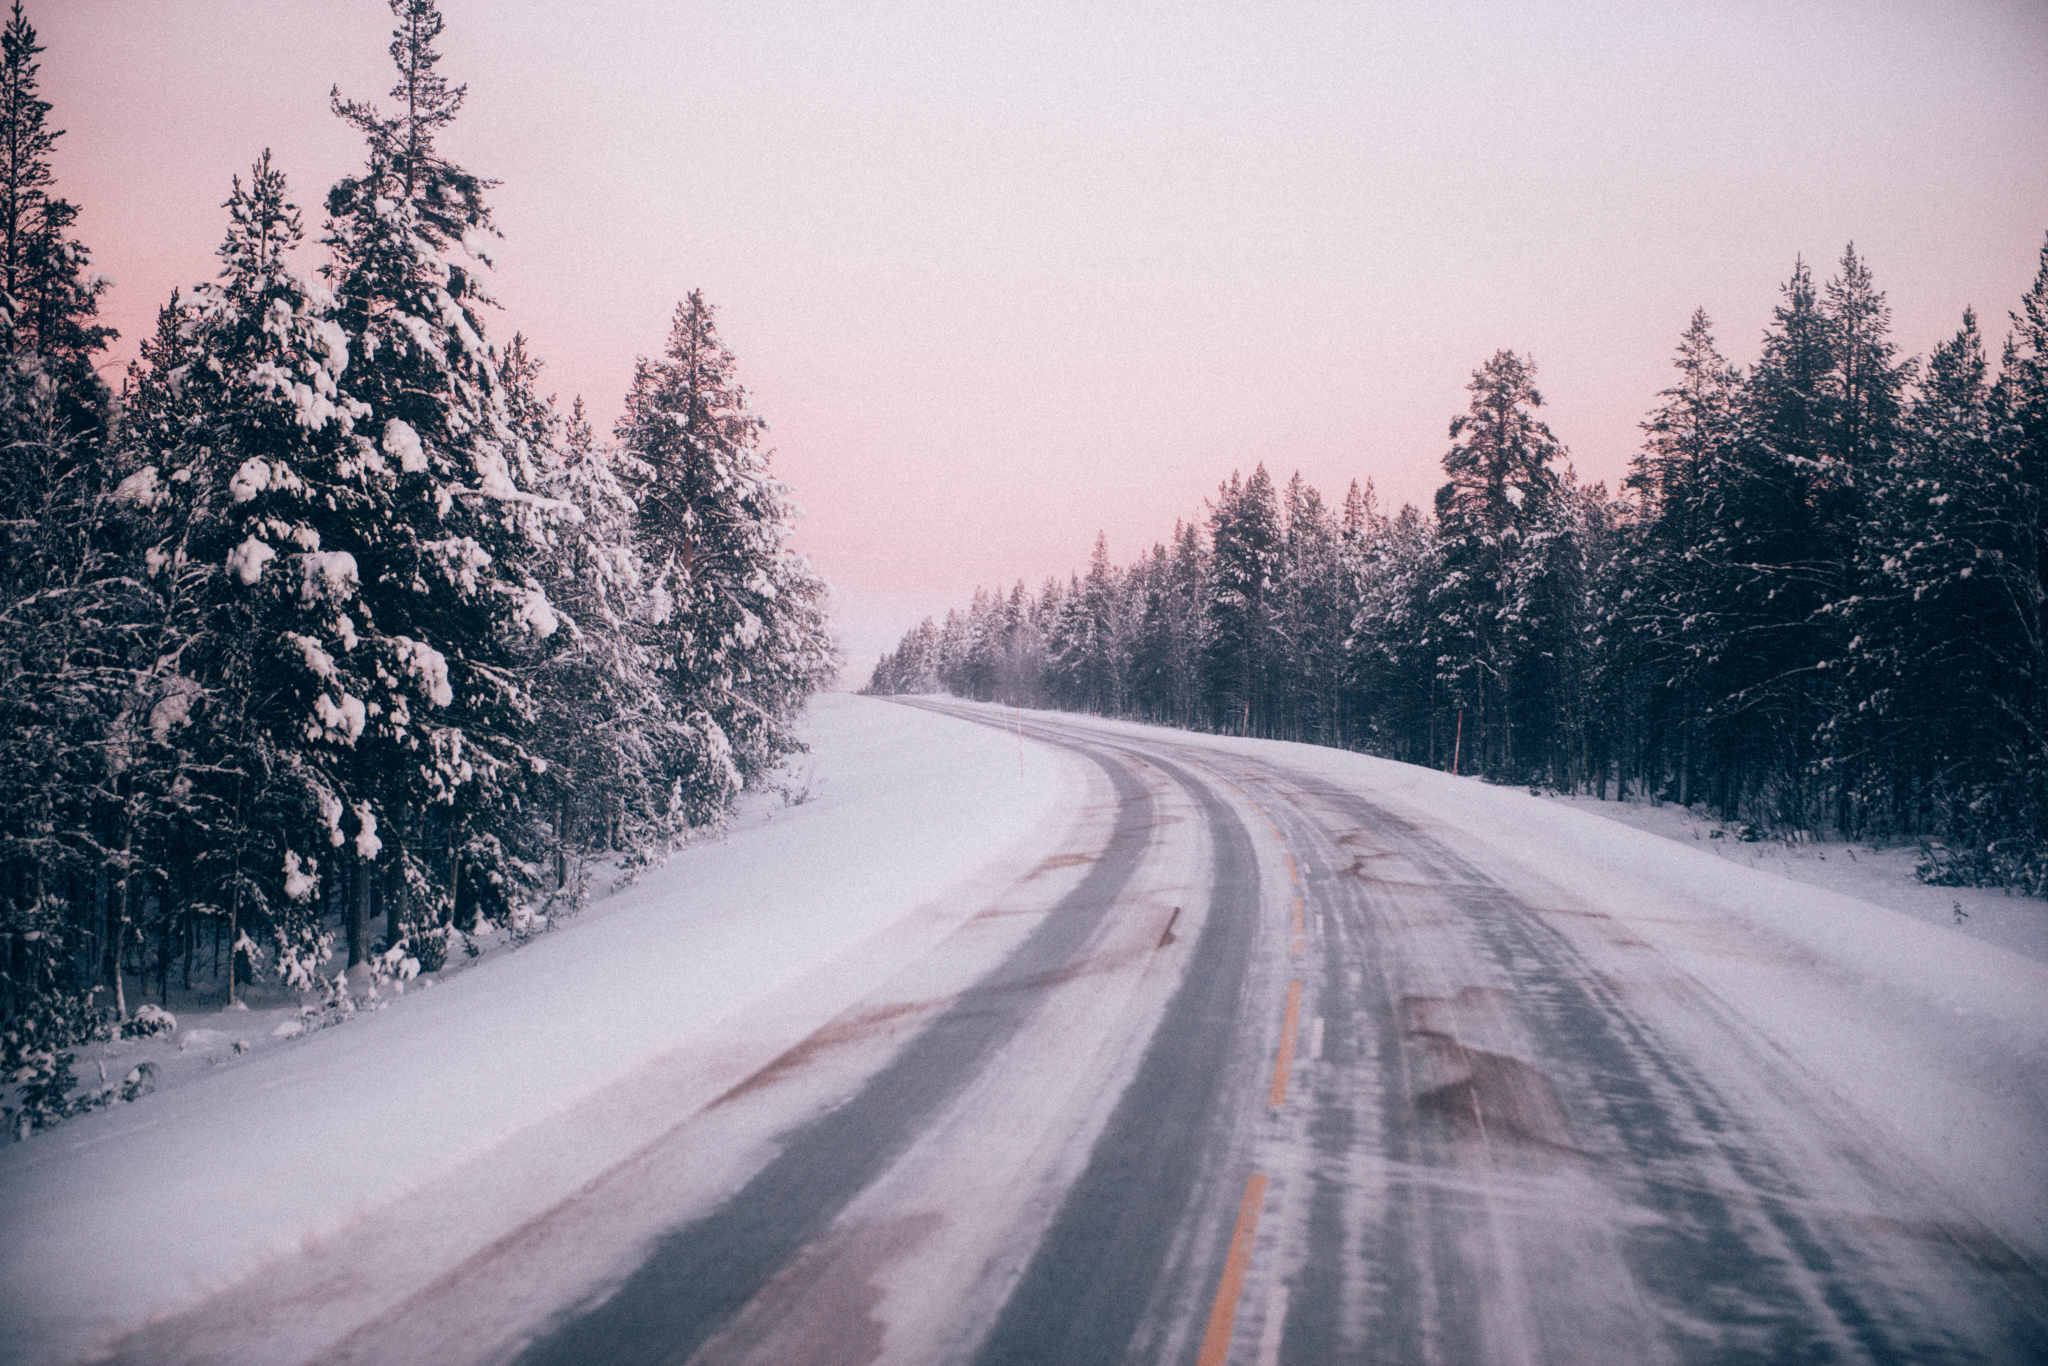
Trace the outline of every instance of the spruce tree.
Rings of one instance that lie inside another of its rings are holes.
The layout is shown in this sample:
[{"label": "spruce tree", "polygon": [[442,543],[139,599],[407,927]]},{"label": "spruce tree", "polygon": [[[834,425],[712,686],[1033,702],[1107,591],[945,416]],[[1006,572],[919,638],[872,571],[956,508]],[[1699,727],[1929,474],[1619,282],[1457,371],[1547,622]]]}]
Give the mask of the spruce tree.
[{"label": "spruce tree", "polygon": [[1290,480],[1283,499],[1286,528],[1281,636],[1286,659],[1281,675],[1287,695],[1285,732],[1289,737],[1325,744],[1342,744],[1341,698],[1344,684],[1343,640],[1348,626],[1339,551],[1341,532],[1320,495],[1298,472]]},{"label": "spruce tree", "polygon": [[[1434,597],[1440,676],[1456,703],[1474,713],[1465,730],[1480,768],[1520,775],[1516,729],[1518,723],[1540,724],[1542,703],[1526,695],[1544,685],[1529,642],[1530,617],[1543,590],[1542,556],[1529,559],[1529,537],[1550,518],[1562,485],[1552,463],[1563,453],[1560,443],[1533,411],[1544,403],[1534,384],[1535,366],[1512,352],[1502,350],[1472,374],[1470,407],[1449,424],[1453,445],[1442,460],[1449,481],[1439,489],[1435,506],[1443,540],[1445,576]],[[1530,663],[1535,676],[1523,677],[1521,665]]]},{"label": "spruce tree", "polygon": [[128,626],[148,608],[126,561],[124,522],[112,500],[122,475],[106,445],[111,396],[94,371],[94,357],[115,334],[92,321],[107,281],[90,271],[87,249],[69,235],[77,208],[53,195],[55,131],[38,87],[38,39],[18,2],[0,33],[0,680],[0,966],[0,1074],[24,1087],[17,1128],[52,1121],[67,1112],[70,1077],[65,1050],[99,1011],[92,993],[120,945],[104,936],[109,873],[121,876],[130,755],[125,719],[133,716],[137,660]]},{"label": "spruce tree", "polygon": [[378,810],[367,794],[382,781],[367,753],[371,728],[403,695],[388,682],[396,652],[381,634],[362,571],[383,491],[362,453],[361,427],[371,411],[343,387],[351,356],[327,289],[291,263],[303,231],[283,176],[266,153],[232,189],[219,278],[198,288],[137,371],[131,439],[140,461],[139,490],[162,489],[156,535],[143,558],[173,623],[163,652],[193,689],[192,720],[200,736],[184,759],[178,800],[163,811],[162,842],[193,848],[195,860],[184,888],[199,912],[232,917],[234,941],[247,929],[274,944],[285,975],[300,982],[325,954],[314,893],[331,873],[350,810],[367,848]]},{"label": "spruce tree", "polygon": [[1677,798],[1686,803],[1694,798],[1694,776],[1705,755],[1697,749],[1702,663],[1720,654],[1723,620],[1710,601],[1703,550],[1715,521],[1719,481],[1730,467],[1740,426],[1741,374],[1719,354],[1705,310],[1696,309],[1673,358],[1676,382],[1658,394],[1662,401],[1643,423],[1644,441],[1626,485],[1640,497],[1641,522],[1615,553],[1624,557],[1629,577],[1615,582],[1618,598],[1611,606],[1617,656],[1642,679],[1646,690],[1637,720],[1642,748],[1633,767],[1675,768]]},{"label": "spruce tree", "polygon": [[[614,450],[597,440],[578,398],[556,439],[548,440],[542,487],[549,496],[580,509],[582,516],[552,527],[553,546],[546,560],[544,586],[551,600],[564,609],[563,628],[529,665],[538,706],[536,747],[548,760],[544,806],[553,829],[558,887],[565,877],[568,847],[638,847],[677,833],[669,802],[669,766],[684,738],[670,710],[641,621],[648,605],[644,568],[636,549],[638,508],[619,470]],[[523,339],[516,336],[506,355],[507,388],[516,395],[530,389],[536,365],[526,359]]]},{"label": "spruce tree", "polygon": [[677,797],[690,822],[715,820],[745,782],[762,777],[784,756],[800,747],[788,726],[805,701],[832,674],[833,649],[823,614],[824,584],[788,544],[796,513],[787,486],[772,477],[760,440],[765,423],[750,410],[734,357],[717,335],[713,307],[695,290],[677,308],[663,356],[639,360],[616,433],[627,483],[639,506],[638,548],[648,576],[648,623],[661,676],[687,734],[677,779]]},{"label": "spruce tree", "polygon": [[1270,697],[1284,547],[1284,528],[1270,478],[1261,463],[1247,479],[1234,472],[1212,505],[1208,538],[1210,546],[1205,628],[1205,690],[1213,712],[1213,723],[1225,731],[1243,734],[1267,734],[1270,726]]},{"label": "spruce tree", "polygon": [[1804,262],[1799,260],[1782,291],[1758,361],[1744,380],[1737,435],[1708,477],[1693,611],[1698,621],[1696,717],[1720,781],[1715,800],[1726,816],[1808,825],[1815,819],[1816,731],[1825,711],[1823,671],[1835,629],[1826,612],[1840,592],[1843,546],[1831,534],[1828,518],[1850,486],[1835,444],[1835,335]]},{"label": "spruce tree", "polygon": [[96,321],[99,298],[110,282],[89,269],[90,251],[69,235],[78,207],[50,193],[55,181],[52,152],[63,131],[46,126],[52,106],[40,98],[37,56],[44,51],[17,0],[0,35],[0,343],[11,362],[9,410],[32,406],[29,391],[43,390],[56,429],[72,438],[101,431],[110,414],[110,394],[95,372],[95,357],[117,334]]},{"label": "spruce tree", "polygon": [[449,85],[437,70],[442,19],[432,0],[390,0],[397,23],[390,51],[398,71],[393,114],[334,95],[334,111],[366,139],[366,166],[331,189],[327,202],[328,273],[349,358],[348,393],[368,410],[357,422],[348,472],[368,501],[347,532],[359,573],[356,628],[378,671],[356,748],[365,761],[350,797],[355,847],[373,865],[357,883],[358,918],[373,874],[401,901],[430,894],[441,903],[409,914],[467,917],[473,890],[494,910],[519,874],[499,832],[521,789],[543,765],[524,745],[534,710],[518,664],[532,643],[553,637],[562,621],[539,581],[552,523],[574,511],[538,493],[537,456],[508,405],[497,354],[486,339],[481,278],[494,230],[483,194],[491,185],[448,160],[438,140],[459,112],[465,88]]}]

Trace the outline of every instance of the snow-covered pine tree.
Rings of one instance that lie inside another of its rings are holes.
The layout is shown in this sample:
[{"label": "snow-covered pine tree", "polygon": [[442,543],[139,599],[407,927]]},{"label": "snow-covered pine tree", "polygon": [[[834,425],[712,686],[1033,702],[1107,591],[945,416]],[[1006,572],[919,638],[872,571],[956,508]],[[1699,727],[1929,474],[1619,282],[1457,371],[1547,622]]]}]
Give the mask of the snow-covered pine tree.
[{"label": "snow-covered pine tree", "polygon": [[1534,756],[1517,752],[1517,725],[1542,723],[1541,679],[1520,677],[1521,668],[1541,655],[1529,647],[1526,614],[1540,575],[1524,574],[1529,537],[1545,525],[1562,487],[1553,463],[1564,451],[1534,410],[1544,402],[1534,385],[1535,367],[1511,351],[1500,351],[1471,376],[1469,409],[1449,424],[1453,445],[1442,459],[1448,480],[1435,497],[1446,571],[1434,598],[1442,682],[1457,704],[1471,710],[1463,729],[1473,768],[1521,779],[1523,761]]},{"label": "snow-covered pine tree", "polygon": [[1177,522],[1170,545],[1156,547],[1143,584],[1144,598],[1132,608],[1136,618],[1133,668],[1136,680],[1136,706],[1141,716],[1182,726],[1195,725],[1204,714],[1200,691],[1208,562],[1199,527],[1191,522]]},{"label": "snow-covered pine tree", "polygon": [[42,389],[57,428],[68,435],[98,434],[110,417],[109,392],[95,371],[95,357],[117,336],[112,329],[95,322],[99,297],[111,283],[91,270],[88,248],[69,235],[78,207],[52,195],[54,145],[63,132],[46,126],[52,106],[40,98],[37,56],[44,50],[17,0],[0,35],[0,344],[10,361],[9,388]]},{"label": "snow-covered pine tree", "polygon": [[1673,366],[1678,372],[1676,381],[1658,394],[1662,402],[1641,424],[1645,443],[1633,461],[1626,487],[1639,492],[1661,538],[1681,550],[1695,541],[1703,510],[1700,505],[1713,462],[1723,456],[1737,429],[1736,405],[1742,375],[1718,353],[1707,313],[1697,308],[1680,340]]},{"label": "snow-covered pine tree", "polygon": [[1678,377],[1641,425],[1645,437],[1626,484],[1640,499],[1641,521],[1615,551],[1629,567],[1628,581],[1615,580],[1616,600],[1609,605],[1615,659],[1640,681],[1631,712],[1634,739],[1626,748],[1632,770],[1648,765],[1659,783],[1666,768],[1676,768],[1679,799],[1694,799],[1694,776],[1709,757],[1696,742],[1701,699],[1698,672],[1715,653],[1720,620],[1703,589],[1703,549],[1713,526],[1716,483],[1728,466],[1739,429],[1740,373],[1718,353],[1706,311],[1696,308],[1672,361]]},{"label": "snow-covered pine tree", "polygon": [[616,432],[625,480],[639,507],[639,551],[646,565],[650,603],[647,621],[662,679],[690,736],[685,762],[674,781],[680,807],[691,824],[717,820],[743,783],[763,777],[782,757],[800,748],[788,725],[810,695],[832,676],[835,654],[823,612],[824,584],[788,543],[797,511],[759,444],[765,422],[749,409],[733,355],[717,335],[713,307],[695,290],[677,308],[662,356],[639,360]]},{"label": "snow-covered pine tree", "polygon": [[70,1076],[65,1050],[98,1011],[92,995],[113,946],[104,937],[108,865],[120,857],[122,746],[113,735],[130,700],[133,662],[124,628],[143,609],[126,566],[119,522],[108,499],[120,476],[105,445],[113,405],[93,363],[114,332],[93,322],[106,280],[90,271],[87,249],[69,235],[77,209],[53,195],[55,131],[39,93],[37,37],[18,2],[0,33],[0,680],[0,971],[0,1075],[24,1085],[14,1127],[32,1127],[67,1113]]},{"label": "snow-covered pine tree", "polygon": [[1992,399],[1997,459],[1974,520],[1984,529],[1977,573],[1996,579],[2005,596],[1998,609],[2009,630],[2000,633],[1999,686],[1991,701],[1999,717],[1995,779],[2006,784],[2001,833],[1983,832],[2006,846],[2003,853],[1989,849],[1991,873],[2022,884],[2037,895],[2048,894],[2048,245],[2044,245],[2033,284],[2012,316],[2013,327]]},{"label": "snow-covered pine tree", "polygon": [[1344,689],[1345,661],[1342,647],[1348,626],[1349,606],[1345,601],[1339,551],[1341,531],[1319,493],[1296,472],[1285,493],[1286,534],[1284,556],[1285,591],[1282,596],[1282,637],[1286,660],[1281,672],[1287,717],[1283,732],[1288,737],[1323,744],[1342,744],[1344,732],[1341,702]]},{"label": "snow-covered pine tree", "polygon": [[[1852,780],[1865,807],[1891,828],[1925,830],[1942,815],[1990,807],[1999,747],[1984,745],[1987,718],[1998,713],[2002,658],[2024,634],[2007,614],[2014,600],[1997,580],[2001,557],[1979,556],[1996,538],[2004,470],[1995,447],[1989,369],[1975,315],[1967,310],[1960,331],[1932,352],[1899,449],[1867,487],[1869,515],[1861,526],[1858,573],[1861,592],[1843,608],[1852,634],[1846,653],[1847,696],[1855,705],[1834,720],[1834,749],[1852,762]],[[1942,821],[1963,845],[1982,844],[1979,832]]]},{"label": "snow-covered pine tree", "polygon": [[966,637],[958,683],[961,695],[984,701],[994,696],[997,660],[1000,648],[1001,626],[996,605],[986,590],[977,585],[966,619]]},{"label": "snow-covered pine tree", "polygon": [[[529,666],[538,710],[535,748],[548,760],[541,805],[553,828],[557,887],[566,879],[567,849],[637,848],[677,833],[669,806],[669,774],[680,760],[687,738],[656,671],[656,658],[641,623],[648,605],[643,566],[637,552],[638,507],[622,479],[612,449],[598,441],[578,398],[557,439],[545,440],[541,487],[549,496],[582,510],[582,518],[553,527],[554,545],[543,570],[543,587],[564,613],[562,633]],[[522,337],[516,335],[505,356],[506,385],[517,407],[552,415],[552,407],[519,397],[530,391],[537,364],[527,359]]]},{"label": "snow-covered pine tree", "polygon": [[1043,698],[1045,657],[1044,643],[1035,623],[1035,605],[1021,578],[1014,585],[1004,604],[1003,619],[1003,640],[1000,665],[1001,677],[998,699],[1012,706],[1038,706]]},{"label": "snow-covered pine tree", "polygon": [[1170,605],[1172,562],[1166,544],[1156,543],[1149,554],[1132,568],[1134,634],[1131,658],[1131,704],[1134,714],[1156,720],[1167,718],[1173,690],[1173,663]]},{"label": "snow-covered pine tree", "polygon": [[1443,661],[1443,635],[1433,604],[1444,573],[1445,545],[1437,523],[1411,505],[1380,524],[1368,544],[1371,565],[1353,622],[1354,650],[1366,654],[1369,671],[1362,682],[1374,700],[1374,729],[1380,743],[1406,747],[1403,758],[1449,768],[1458,755],[1454,697],[1438,678]]},{"label": "snow-covered pine tree", "polygon": [[1841,590],[1844,597],[1854,592],[1853,548],[1872,486],[1884,474],[1898,446],[1905,398],[1916,371],[1915,361],[1899,362],[1889,333],[1890,310],[1883,293],[1877,290],[1867,262],[1858,256],[1853,243],[1846,247],[1838,273],[1824,288],[1822,302],[1832,346],[1822,510],[1843,551]]},{"label": "snow-covered pine tree", "polygon": [[1206,606],[1205,690],[1219,729],[1242,734],[1268,734],[1270,674],[1275,662],[1275,620],[1284,545],[1284,529],[1270,478],[1261,463],[1247,479],[1234,474],[1220,487],[1209,518],[1210,576]]},{"label": "snow-covered pine tree", "polygon": [[1994,382],[1974,315],[1966,312],[1960,332],[1933,351],[1906,415],[1902,440],[1872,498],[1873,514],[1864,528],[1859,596],[1846,612],[1853,638],[1847,661],[1854,710],[1836,730],[1867,804],[1891,828],[1940,834],[1951,850],[1922,871],[1941,881],[2017,884],[2039,895],[2048,889],[2048,607],[2048,382],[2048,248],[2043,249],[2036,281],[2012,317],[2013,330]]},{"label": "snow-covered pine tree", "polygon": [[275,951],[278,970],[303,988],[326,951],[317,894],[345,843],[343,812],[377,781],[361,744],[390,665],[361,596],[361,529],[374,522],[383,493],[376,469],[362,458],[361,426],[370,410],[343,388],[350,357],[329,290],[292,264],[303,231],[284,178],[266,152],[232,189],[219,275],[173,309],[134,374],[128,442],[139,467],[122,488],[151,531],[139,566],[164,605],[156,633],[152,738],[172,751],[150,834],[157,861],[176,870],[177,904],[165,893],[160,913],[185,920],[224,917],[230,943],[243,935]]},{"label": "snow-covered pine tree", "polygon": [[[514,421],[480,312],[490,301],[479,281],[495,231],[484,196],[491,185],[450,161],[439,144],[465,97],[436,70],[443,21],[433,0],[389,0],[397,23],[390,51],[398,71],[393,114],[334,95],[334,111],[366,139],[367,164],[331,189],[324,238],[334,255],[327,271],[349,357],[348,392],[368,410],[357,422],[353,455],[369,502],[346,533],[359,576],[351,591],[364,668],[374,680],[355,741],[361,764],[347,795],[352,845],[400,900],[431,895],[438,904],[404,913],[423,920],[495,905],[518,873],[504,842],[520,788],[544,764],[523,743],[533,717],[531,697],[516,667],[529,643],[553,636],[562,620],[539,580],[551,523],[575,511],[538,493],[535,454]],[[357,879],[352,926],[359,924],[373,889],[368,869]]]},{"label": "snow-covered pine tree", "polygon": [[1076,708],[1103,715],[1120,715],[1125,706],[1128,668],[1125,658],[1129,635],[1121,598],[1120,576],[1109,560],[1105,535],[1099,531],[1086,576],[1078,581],[1076,592],[1069,598],[1069,617],[1056,663]]},{"label": "snow-covered pine tree", "polygon": [[1693,729],[1707,748],[1716,804],[1728,816],[1809,824],[1815,730],[1822,710],[1813,705],[1811,686],[1825,653],[1820,642],[1833,628],[1822,615],[1840,583],[1840,557],[1824,522],[1819,496],[1823,465],[1840,468],[1830,455],[1834,337],[1808,267],[1800,260],[1784,285],[1759,360],[1744,379],[1735,437],[1708,470],[1689,586],[1690,650],[1694,662]]}]

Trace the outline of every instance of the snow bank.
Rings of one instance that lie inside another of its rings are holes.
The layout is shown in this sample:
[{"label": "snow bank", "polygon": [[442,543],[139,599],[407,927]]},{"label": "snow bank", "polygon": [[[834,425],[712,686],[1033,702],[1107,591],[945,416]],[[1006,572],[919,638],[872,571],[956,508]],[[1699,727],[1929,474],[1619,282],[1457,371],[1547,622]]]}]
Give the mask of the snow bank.
[{"label": "snow bank", "polygon": [[1999,888],[1949,887],[1922,883],[1914,871],[1923,854],[1916,845],[1880,847],[1839,840],[1740,840],[1740,827],[1673,802],[1601,801],[1589,795],[1568,796],[1546,792],[1544,800],[1564,804],[1692,847],[1717,859],[1858,898],[1944,929],[1952,929],[2048,964],[2048,902]]},{"label": "snow bank", "polygon": [[[166,1093],[65,1125],[0,1153],[0,1361],[75,1359],[115,1334],[230,1283],[263,1262],[479,1158],[711,1029],[721,1020],[900,923],[1046,825],[1075,782],[1075,762],[981,726],[862,698],[826,695],[813,703],[810,797],[720,841],[691,847],[567,927],[342,1026],[267,1048]],[[551,1169],[569,1188],[593,1174],[571,1161]],[[612,1133],[614,1146],[644,1140]]]},{"label": "snow bank", "polygon": [[1469,831],[1477,864],[1500,877],[1499,854],[1602,915],[1684,974],[1693,987],[1741,1018],[1814,1079],[1814,1087],[1846,1103],[1977,1218],[2037,1258],[2048,1254],[2048,1050],[2048,965],[1951,926],[1927,921],[1829,888],[1802,883],[1518,791],[1361,755],[1314,760],[1333,776],[1340,773],[1453,847]]},{"label": "snow bank", "polygon": [[2016,1038],[2048,1045],[2048,965],[1978,939],[1830,888],[1791,880],[1766,869],[1737,866],[1710,851],[1651,836],[1577,809],[1471,779],[1364,756],[1342,756],[1371,774],[1364,790],[1436,828],[1432,832],[1456,848],[1461,830],[1477,833],[1483,850],[1505,853],[1526,869],[1612,914],[1640,918],[1646,913],[1645,896],[1654,896],[1659,916],[1676,909],[1725,918],[1786,943],[1868,985],[1882,985],[1945,1011],[1963,1010],[2010,1030]]}]

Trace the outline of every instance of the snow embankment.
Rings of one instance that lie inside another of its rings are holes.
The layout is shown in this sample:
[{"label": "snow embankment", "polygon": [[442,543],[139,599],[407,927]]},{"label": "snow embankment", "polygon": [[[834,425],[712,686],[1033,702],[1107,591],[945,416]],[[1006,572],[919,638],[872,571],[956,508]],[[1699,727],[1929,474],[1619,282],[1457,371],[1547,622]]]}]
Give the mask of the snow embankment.
[{"label": "snow embankment", "polygon": [[[522,1170],[514,1205],[543,1209],[676,1121],[665,1105],[606,1105],[599,1124],[564,1117],[761,1001],[801,994],[826,963],[860,953],[1045,828],[1075,789],[1075,762],[986,727],[858,697],[821,696],[807,725],[813,752],[810,798],[719,841],[692,846],[562,929],[339,1026],[225,1065],[174,1089],[63,1126],[0,1153],[0,1360],[77,1360],[116,1334],[233,1282],[265,1261],[461,1170],[535,1148],[520,1136],[553,1129],[547,1152]],[[488,1221],[510,1211],[469,1212],[479,1225],[456,1243],[493,1235]],[[804,1010],[777,1007],[799,1029]]]},{"label": "snow embankment", "polygon": [[[2038,1260],[2048,1254],[2048,964],[1959,928],[1816,884],[1829,864],[1806,864],[1804,882],[1518,791],[1361,756],[1352,768],[1377,798],[1456,848],[1462,835],[1477,864],[1500,876],[1502,856],[1646,947],[1814,1079],[1815,1087],[1844,1103],[1977,1218]],[[1870,871],[1846,862],[1836,869],[1847,886],[1863,885]]]},{"label": "snow embankment", "polygon": [[1750,868],[1860,899],[1944,929],[1951,929],[2048,964],[2048,902],[2000,888],[1940,886],[1922,882],[1915,871],[1924,853],[1915,845],[1874,846],[1845,840],[1770,837],[1744,841],[1741,824],[1716,820],[1699,808],[1689,808],[1673,802],[1603,801],[1588,795],[1542,794],[1546,799],[1687,845],[1724,863]]}]

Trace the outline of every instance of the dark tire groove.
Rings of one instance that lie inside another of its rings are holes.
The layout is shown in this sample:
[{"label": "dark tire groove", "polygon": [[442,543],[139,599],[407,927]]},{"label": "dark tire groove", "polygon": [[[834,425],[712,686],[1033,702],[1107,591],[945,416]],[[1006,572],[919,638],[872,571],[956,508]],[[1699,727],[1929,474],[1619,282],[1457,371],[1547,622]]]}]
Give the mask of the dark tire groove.
[{"label": "dark tire groove", "polygon": [[1219,1105],[1243,1024],[1245,983],[1258,919],[1258,876],[1251,836],[1202,779],[1149,753],[1144,759],[1185,789],[1199,805],[1210,829],[1212,869],[1209,910],[1182,983],[1171,999],[1140,1065],[1089,1158],[974,1361],[980,1366],[1079,1366],[1126,1361],[1139,1334],[1192,1283],[1198,1294],[1220,1274],[1222,1249],[1198,1267],[1169,1267],[1177,1236],[1200,1189],[1215,1186],[1229,1123],[1218,1124]]},{"label": "dark tire groove", "polygon": [[1135,872],[1149,841],[1153,801],[1144,783],[1127,768],[1084,746],[1047,739],[1094,761],[1108,775],[1117,795],[1117,813],[1108,845],[1080,882],[1013,953],[957,999],[845,1103],[790,1135],[780,1154],[717,1210],[659,1239],[644,1262],[602,1301],[570,1311],[518,1357],[523,1366],[646,1366],[683,1362],[720,1330],[899,1155],[931,1115],[967,1084],[1030,1017],[1044,995],[1016,988],[1067,966],[1091,936]]}]

